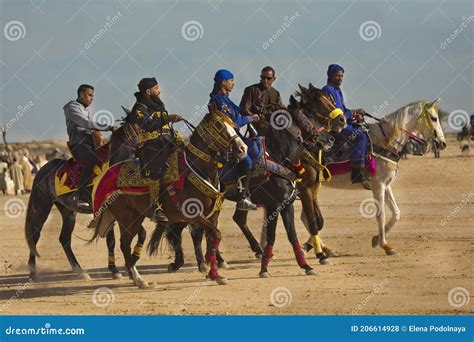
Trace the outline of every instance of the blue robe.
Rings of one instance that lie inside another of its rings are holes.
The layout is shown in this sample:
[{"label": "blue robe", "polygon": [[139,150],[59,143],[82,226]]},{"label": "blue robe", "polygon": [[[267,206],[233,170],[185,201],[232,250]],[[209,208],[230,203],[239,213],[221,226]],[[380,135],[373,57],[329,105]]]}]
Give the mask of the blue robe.
[{"label": "blue robe", "polygon": [[[227,96],[223,95],[223,94],[219,92],[211,96],[208,106],[209,110],[211,110],[211,105],[215,104],[218,110],[230,117],[234,123],[237,127],[237,131],[239,131],[238,129],[250,123],[251,123],[251,117],[242,115],[240,112],[240,108]],[[252,168],[253,164],[253,160],[255,160],[260,156],[262,152],[259,145],[255,139],[249,139],[241,136],[244,142],[248,147],[247,155],[244,159],[240,161],[238,165],[243,167],[248,170]]]},{"label": "blue robe", "polygon": [[334,103],[336,107],[342,110],[347,120],[347,127],[343,129],[340,133],[332,132],[331,133],[335,138],[338,145],[346,144],[350,146],[350,152],[349,157],[351,161],[352,165],[363,166],[365,165],[365,159],[367,144],[367,137],[364,131],[360,130],[355,124],[355,122],[352,117],[352,111],[346,108],[343,95],[341,89],[332,85],[328,84],[322,88],[323,93]]}]

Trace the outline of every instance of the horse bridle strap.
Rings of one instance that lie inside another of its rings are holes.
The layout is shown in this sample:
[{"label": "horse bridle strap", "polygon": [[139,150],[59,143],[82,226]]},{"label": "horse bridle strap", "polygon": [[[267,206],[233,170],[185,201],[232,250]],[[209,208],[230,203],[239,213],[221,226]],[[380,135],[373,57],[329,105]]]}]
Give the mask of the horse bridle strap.
[{"label": "horse bridle strap", "polygon": [[206,162],[210,162],[211,158],[211,156],[206,153],[195,146],[190,142],[189,142],[187,146],[186,146],[189,151],[194,155]]}]

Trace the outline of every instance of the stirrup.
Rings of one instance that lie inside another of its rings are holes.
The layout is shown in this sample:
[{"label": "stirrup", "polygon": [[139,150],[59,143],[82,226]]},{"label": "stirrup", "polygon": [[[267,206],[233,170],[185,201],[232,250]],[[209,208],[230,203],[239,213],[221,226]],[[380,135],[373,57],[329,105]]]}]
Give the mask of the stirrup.
[{"label": "stirrup", "polygon": [[245,197],[237,202],[236,210],[242,210],[246,211],[251,210],[255,210],[257,209],[257,205],[254,204],[249,198]]}]

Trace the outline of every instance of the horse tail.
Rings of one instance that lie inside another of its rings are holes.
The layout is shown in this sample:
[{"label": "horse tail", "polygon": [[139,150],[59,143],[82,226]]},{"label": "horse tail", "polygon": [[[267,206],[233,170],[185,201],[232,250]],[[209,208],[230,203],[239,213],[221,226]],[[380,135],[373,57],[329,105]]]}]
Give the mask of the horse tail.
[{"label": "horse tail", "polygon": [[40,169],[35,177],[26,212],[25,229],[25,238],[31,254],[40,257],[36,247],[36,245],[40,237],[43,226],[51,210],[55,196],[54,181],[55,172],[60,165],[65,161],[61,159],[55,159],[50,161]]},{"label": "horse tail", "polygon": [[167,225],[162,223],[157,223],[155,228],[152,233],[151,238],[147,246],[147,251],[149,255],[149,256],[153,256],[157,254],[160,243],[167,230]]}]

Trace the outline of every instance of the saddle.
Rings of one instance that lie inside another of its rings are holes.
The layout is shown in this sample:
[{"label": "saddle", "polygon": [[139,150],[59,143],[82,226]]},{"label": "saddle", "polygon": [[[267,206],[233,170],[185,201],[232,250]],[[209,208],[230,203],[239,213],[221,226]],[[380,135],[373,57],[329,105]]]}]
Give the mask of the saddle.
[{"label": "saddle", "polygon": [[[85,164],[85,161],[76,159],[70,148],[73,157],[64,162],[56,172],[54,177],[55,181],[55,187],[56,195],[59,196],[76,191],[79,187],[80,177],[83,165]],[[101,162],[99,165],[95,165],[93,169],[93,176],[89,185],[89,187],[93,185],[98,175],[102,174],[108,167],[109,149],[109,145],[105,144],[96,149],[96,154]],[[68,149],[70,146],[68,141]]]},{"label": "saddle", "polygon": [[[323,158],[323,163],[327,168],[331,175],[339,175],[344,174],[351,173],[351,168],[350,155],[352,147],[347,142],[343,141],[336,141],[333,147],[327,151],[323,151],[322,160]],[[376,172],[376,165],[374,155],[374,147],[371,142],[369,136],[367,142],[365,161],[365,165],[370,174],[374,176]],[[368,136],[366,131],[362,133]]]}]

